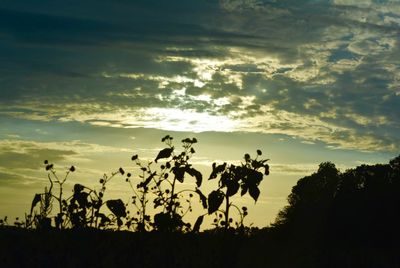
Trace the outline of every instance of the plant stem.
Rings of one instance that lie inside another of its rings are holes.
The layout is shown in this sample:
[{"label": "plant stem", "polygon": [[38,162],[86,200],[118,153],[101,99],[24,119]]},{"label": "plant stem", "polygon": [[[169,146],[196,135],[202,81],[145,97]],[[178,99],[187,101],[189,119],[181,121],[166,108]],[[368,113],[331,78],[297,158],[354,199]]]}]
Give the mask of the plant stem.
[{"label": "plant stem", "polygon": [[61,221],[62,219],[62,201],[63,187],[63,183],[59,183],[59,188],[60,186],[59,193],[59,201],[58,199],[59,205],[59,211],[60,209],[59,214],[60,227],[61,231],[63,229],[63,225]]},{"label": "plant stem", "polygon": [[141,199],[142,207],[142,224],[140,232],[141,231],[145,231],[145,226],[146,210],[146,191],[143,191],[142,200]]},{"label": "plant stem", "polygon": [[175,187],[176,178],[174,178],[173,181],[171,191],[171,196],[169,204],[169,211],[172,217],[173,213],[174,215],[175,209],[173,205],[173,203],[174,199],[173,199]]},{"label": "plant stem", "polygon": [[230,209],[229,197],[226,193],[225,195],[226,201],[225,217],[225,230],[228,230],[229,226],[229,207]]}]

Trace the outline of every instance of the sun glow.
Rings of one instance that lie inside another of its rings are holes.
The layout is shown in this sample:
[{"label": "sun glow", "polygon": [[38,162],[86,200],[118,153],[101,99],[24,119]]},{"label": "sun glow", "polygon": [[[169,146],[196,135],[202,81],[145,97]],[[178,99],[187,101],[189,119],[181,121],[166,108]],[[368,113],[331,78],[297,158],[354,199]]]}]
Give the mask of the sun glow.
[{"label": "sun glow", "polygon": [[144,109],[141,119],[133,119],[129,124],[133,127],[137,126],[158,128],[166,130],[177,131],[189,131],[193,132],[216,131],[220,131],[227,132],[235,130],[238,126],[238,122],[236,122],[226,116],[218,115],[211,115],[206,112],[197,112],[193,110],[183,110],[175,108],[150,108],[145,110]]}]

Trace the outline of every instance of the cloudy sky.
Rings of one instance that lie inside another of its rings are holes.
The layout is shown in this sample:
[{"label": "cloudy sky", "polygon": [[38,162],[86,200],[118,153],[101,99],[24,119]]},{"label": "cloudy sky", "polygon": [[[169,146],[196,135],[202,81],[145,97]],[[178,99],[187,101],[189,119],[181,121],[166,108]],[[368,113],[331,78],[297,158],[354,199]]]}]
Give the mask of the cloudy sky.
[{"label": "cloudy sky", "polygon": [[[253,153],[260,148],[270,160],[271,174],[261,184],[262,195],[256,207],[247,197],[237,201],[250,206],[249,222],[262,227],[273,221],[278,210],[285,205],[287,195],[297,179],[316,170],[320,161],[334,161],[341,170],[365,163],[385,162],[400,153],[400,0],[174,0],[166,1],[144,0],[110,0],[62,1],[0,0],[0,216],[21,216],[28,210],[32,195],[47,184],[42,164],[44,159],[54,162],[61,171],[72,163],[79,171],[70,178],[70,184],[81,182],[95,187],[99,177],[120,167],[131,168],[130,156],[136,152],[145,157],[154,157],[163,145],[159,140],[167,133],[179,140],[185,137],[195,137],[199,140],[194,164],[206,173],[212,161],[239,161],[246,152]],[[127,190],[122,178],[116,178],[113,190],[116,194]],[[207,194],[212,188],[204,184],[203,189]]]}]

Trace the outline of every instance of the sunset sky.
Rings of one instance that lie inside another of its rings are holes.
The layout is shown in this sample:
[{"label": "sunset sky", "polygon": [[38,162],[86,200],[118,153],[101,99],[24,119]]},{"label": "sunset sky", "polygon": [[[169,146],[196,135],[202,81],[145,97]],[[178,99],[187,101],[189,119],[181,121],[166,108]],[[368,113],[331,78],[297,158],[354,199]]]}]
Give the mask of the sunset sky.
[{"label": "sunset sky", "polygon": [[[276,214],[286,203],[286,197],[298,179],[315,171],[322,161],[333,161],[342,171],[364,163],[383,163],[400,154],[400,0],[171,0],[167,1],[141,0],[69,0],[0,0],[0,216],[20,217],[29,210],[34,193],[41,191],[48,183],[42,160],[54,162],[59,174],[72,164],[78,169],[69,179],[67,194],[72,184],[79,182],[90,187],[98,187],[98,180],[102,175],[123,168],[135,172],[130,157],[137,153],[145,159],[154,158],[162,147],[161,138],[167,134],[175,138],[177,149],[182,138],[195,136],[199,142],[195,147],[197,152],[192,164],[209,176],[211,162],[228,161],[238,163],[246,152],[254,155],[257,149],[262,149],[264,157],[270,158],[271,173],[261,184],[261,196],[256,206],[249,196],[236,201],[249,207],[249,223],[263,227],[274,221]],[[124,177],[115,177],[109,196],[129,196]],[[213,188],[205,182],[201,189],[208,194]]]}]

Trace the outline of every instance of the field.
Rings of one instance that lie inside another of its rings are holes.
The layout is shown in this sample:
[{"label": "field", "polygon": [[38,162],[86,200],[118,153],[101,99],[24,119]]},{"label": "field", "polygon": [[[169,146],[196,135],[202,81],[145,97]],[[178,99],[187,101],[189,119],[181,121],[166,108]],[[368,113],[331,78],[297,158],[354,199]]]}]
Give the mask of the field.
[{"label": "field", "polygon": [[146,267],[350,267],[400,267],[399,245],[384,245],[349,243],[342,241],[336,241],[336,243],[324,244],[320,241],[313,245],[310,241],[297,241],[288,237],[282,232],[272,229],[263,229],[250,236],[241,236],[224,233],[209,233],[191,234],[169,233],[148,233],[114,232],[94,230],[71,230],[42,232],[15,228],[2,228],[0,232],[1,246],[0,263],[1,267]]}]

